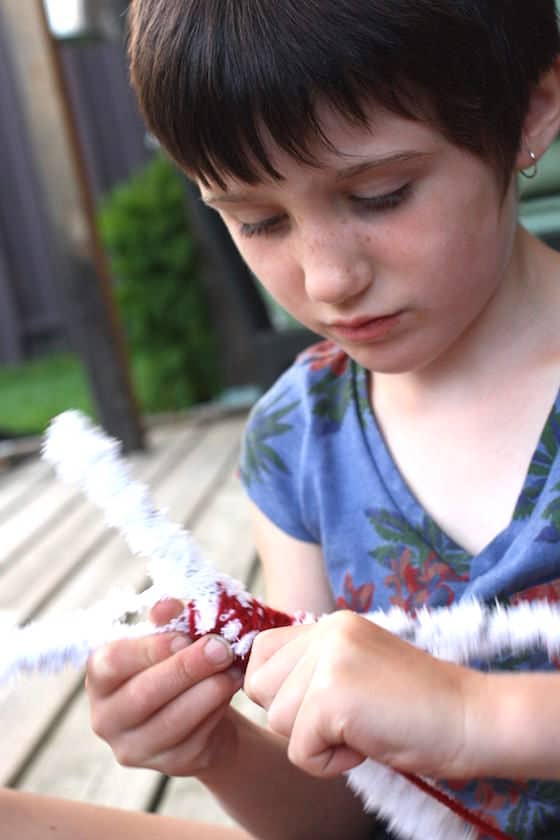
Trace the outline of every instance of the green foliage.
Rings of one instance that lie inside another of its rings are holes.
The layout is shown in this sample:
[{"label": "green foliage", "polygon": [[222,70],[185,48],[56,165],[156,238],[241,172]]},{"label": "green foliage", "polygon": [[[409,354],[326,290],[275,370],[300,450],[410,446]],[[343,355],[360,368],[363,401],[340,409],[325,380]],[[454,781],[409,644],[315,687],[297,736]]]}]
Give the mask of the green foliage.
[{"label": "green foliage", "polygon": [[189,233],[181,178],[170,162],[162,156],[157,156],[141,172],[112,192],[102,205],[99,218],[102,237],[109,253],[116,282],[116,296],[134,360],[133,368],[137,387],[146,411],[172,410],[210,399],[217,394],[220,387],[215,342],[205,290],[200,275],[200,261],[196,246]]}]

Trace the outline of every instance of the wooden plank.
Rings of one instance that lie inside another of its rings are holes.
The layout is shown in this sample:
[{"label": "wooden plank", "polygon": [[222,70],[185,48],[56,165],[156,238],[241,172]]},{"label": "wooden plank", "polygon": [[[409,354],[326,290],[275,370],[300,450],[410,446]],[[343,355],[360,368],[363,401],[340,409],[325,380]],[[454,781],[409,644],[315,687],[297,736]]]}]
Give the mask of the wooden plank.
[{"label": "wooden plank", "polygon": [[18,508],[8,520],[2,524],[2,540],[0,546],[0,575],[4,574],[9,567],[13,565],[35,541],[41,538],[67,515],[81,504],[81,497],[76,490],[65,485],[57,483],[48,482],[41,485],[39,490],[27,504]]},{"label": "wooden plank", "polygon": [[[31,497],[36,496],[42,485],[49,485],[53,480],[53,471],[51,466],[37,455],[12,467],[4,473],[0,473],[0,527],[6,518],[29,501]],[[190,414],[177,412],[172,418],[165,418],[165,422],[159,422],[156,416],[149,421],[148,450],[132,456],[131,463],[141,463],[146,459],[150,462],[154,456],[154,452],[163,447],[171,438],[196,425],[198,412]]]},{"label": "wooden plank", "polygon": [[248,504],[245,492],[237,476],[237,459],[229,474],[210,504],[202,512],[193,530],[194,535],[205,555],[217,568],[233,577],[246,583],[252,568],[255,551]]},{"label": "wooden plank", "polygon": [[[18,774],[81,683],[81,677],[70,671],[56,677],[21,681],[0,705],[0,718],[3,722],[3,746],[0,755],[0,784],[12,781]],[[168,510],[172,518],[182,520],[195,516],[238,447],[240,424],[236,421],[216,425],[208,428],[202,442],[161,479],[161,483],[154,490],[155,504]],[[91,604],[107,593],[111,586],[139,585],[145,580],[144,565],[129,554],[121,538],[117,534],[92,557],[46,607],[45,616],[51,613],[62,614]],[[76,743],[71,743],[67,748],[76,749]],[[52,774],[56,779],[56,770]]]},{"label": "wooden plank", "polygon": [[2,475],[0,483],[0,525],[16,509],[23,506],[31,495],[36,494],[41,484],[48,481],[50,473],[50,469],[48,465],[37,457],[30,461],[10,470]]},{"label": "wooden plank", "polygon": [[63,720],[42,745],[34,761],[18,781],[18,787],[30,791],[131,810],[138,810],[150,799],[160,782],[161,776],[154,771],[121,767],[104,741],[94,735],[89,725],[89,707],[85,691],[80,691],[68,708]]},{"label": "wooden plank", "polygon": [[[72,704],[69,711],[28,770],[18,781],[18,785],[28,790],[132,809],[145,809],[152,799],[160,778],[157,774],[120,767],[106,746],[89,731],[89,711],[85,696],[82,692]],[[206,556],[230,574],[241,574],[245,579],[251,566],[254,552],[248,524],[248,510],[237,476],[237,446],[230,453],[229,464],[224,478],[203,507],[193,528],[194,537],[205,548]],[[207,808],[196,799],[191,800],[192,807],[197,807],[210,818]],[[207,458],[209,448],[203,448]]]},{"label": "wooden plank", "polygon": [[[80,497],[81,504],[71,511],[25,552],[24,556],[5,573],[0,580],[0,607],[10,611],[18,623],[24,623],[36,615],[41,605],[49,599],[60,585],[79,569],[80,565],[88,561],[89,555],[99,551],[114,535],[107,527],[100,512],[86,498]],[[153,431],[150,452],[137,454],[129,459],[133,474],[137,480],[154,485],[199,442],[202,432],[191,426],[168,428],[164,431]]]}]

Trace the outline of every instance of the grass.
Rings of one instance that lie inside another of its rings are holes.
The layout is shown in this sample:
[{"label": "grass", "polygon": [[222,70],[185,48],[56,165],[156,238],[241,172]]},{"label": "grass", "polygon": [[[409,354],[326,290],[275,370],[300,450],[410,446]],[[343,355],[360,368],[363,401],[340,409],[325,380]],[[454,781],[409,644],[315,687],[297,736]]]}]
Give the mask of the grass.
[{"label": "grass", "polygon": [[[71,354],[59,354],[13,366],[0,367],[0,439],[11,436],[42,434],[51,419],[59,413],[70,408],[78,409],[92,416],[96,414],[85,372],[79,358]],[[131,376],[141,412],[150,413],[188,408],[193,403],[192,394],[179,381],[175,388],[168,385],[164,388],[160,387],[161,378],[156,360],[138,354],[131,357]]]},{"label": "grass", "polygon": [[0,367],[0,436],[41,434],[54,416],[65,409],[74,408],[93,414],[92,402],[82,365],[76,357],[70,354],[60,354],[14,366]]}]

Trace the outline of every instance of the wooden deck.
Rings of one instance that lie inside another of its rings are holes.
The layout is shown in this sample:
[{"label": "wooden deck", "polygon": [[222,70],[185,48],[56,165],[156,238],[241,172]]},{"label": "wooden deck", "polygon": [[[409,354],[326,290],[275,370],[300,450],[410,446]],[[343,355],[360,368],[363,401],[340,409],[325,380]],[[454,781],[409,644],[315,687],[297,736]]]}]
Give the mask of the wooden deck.
[{"label": "wooden deck", "polygon": [[[107,746],[90,731],[87,701],[83,686],[83,675],[69,670],[55,676],[28,678],[0,697],[2,748],[0,752],[0,785],[129,809],[153,811],[227,823],[227,818],[200,785],[192,779],[170,780],[154,772],[120,767]],[[143,562],[131,556],[120,537],[105,527],[99,514],[79,493],[61,484],[41,460],[34,458],[0,476],[0,609],[10,610],[20,623],[91,605],[117,584],[145,585]],[[236,475],[243,416],[194,416],[151,428],[148,451],[131,459],[135,476],[150,486],[157,505],[192,531],[209,559],[223,570],[254,587],[257,569],[244,495]],[[258,716],[258,712],[241,693],[235,700],[250,714]]]}]

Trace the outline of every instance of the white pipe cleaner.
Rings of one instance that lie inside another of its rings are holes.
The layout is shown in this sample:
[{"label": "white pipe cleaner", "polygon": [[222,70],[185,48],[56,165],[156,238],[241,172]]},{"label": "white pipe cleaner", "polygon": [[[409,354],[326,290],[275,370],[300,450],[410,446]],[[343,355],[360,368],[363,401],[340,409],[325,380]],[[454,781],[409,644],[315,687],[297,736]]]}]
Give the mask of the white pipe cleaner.
[{"label": "white pipe cleaner", "polygon": [[[254,636],[262,629],[314,620],[308,615],[287,616],[261,604],[237,581],[217,571],[205,561],[189,533],[156,510],[145,487],[132,479],[121,456],[119,443],[105,435],[78,412],[66,412],[53,421],[47,432],[43,453],[62,479],[77,486],[101,509],[108,524],[121,532],[133,553],[145,557],[152,584],[143,594],[124,589],[113,591],[105,600],[85,610],[3,631],[0,652],[0,684],[32,671],[54,672],[69,664],[79,668],[92,652],[109,641],[171,630],[182,630],[194,639],[211,632],[220,633],[231,645],[237,658],[246,662]],[[379,611],[366,615],[371,621],[438,657],[459,663],[544,648],[551,657],[560,653],[560,608],[546,603],[528,603],[509,608],[491,607],[472,601],[445,608],[420,611],[414,618],[396,608],[386,613]],[[386,818],[393,833],[407,840],[463,840],[477,837],[479,831],[502,840],[505,836],[463,808],[429,780],[402,774],[369,759],[347,774],[349,785],[363,800],[365,809]],[[127,625],[125,615],[144,611],[166,596],[185,601],[185,612],[165,627],[155,627],[148,619]]]}]

